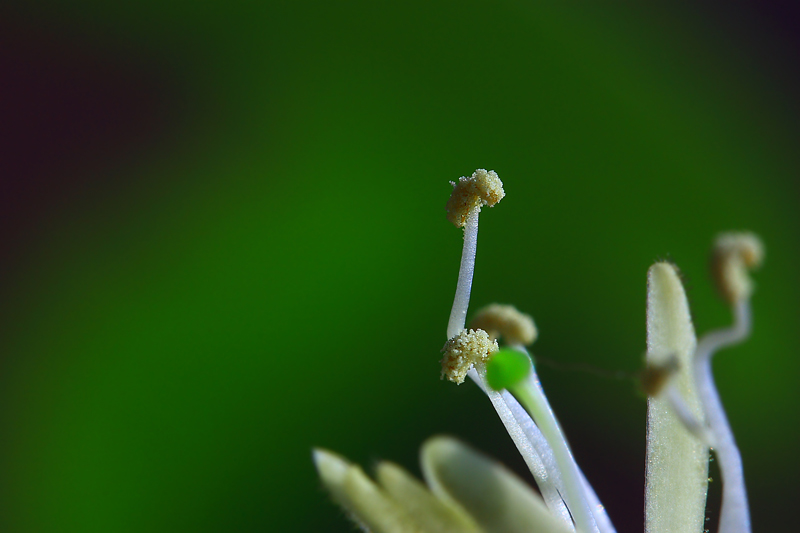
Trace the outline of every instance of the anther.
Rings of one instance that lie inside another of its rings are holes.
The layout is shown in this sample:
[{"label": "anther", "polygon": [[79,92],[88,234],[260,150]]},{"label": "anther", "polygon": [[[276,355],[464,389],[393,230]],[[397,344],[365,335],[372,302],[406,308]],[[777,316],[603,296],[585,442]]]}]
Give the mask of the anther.
[{"label": "anther", "polygon": [[469,212],[474,208],[480,209],[481,206],[487,205],[491,208],[505,196],[503,185],[496,172],[478,169],[469,177],[462,177],[456,182],[450,182],[454,189],[447,203],[446,207],[448,220],[457,227],[464,227]]},{"label": "anther", "polygon": [[463,330],[446,342],[442,350],[443,356],[441,360],[442,370],[442,380],[446,376],[448,380],[459,384],[463,383],[468,371],[475,365],[485,363],[492,354],[496,353],[499,349],[497,342],[491,339],[485,330]]},{"label": "anther", "polygon": [[479,310],[470,323],[470,327],[485,330],[492,339],[502,338],[508,345],[530,345],[536,340],[538,333],[534,322],[531,316],[520,312],[513,305],[504,305],[495,303]]},{"label": "anther", "polygon": [[715,241],[711,265],[712,273],[718,289],[725,300],[731,304],[749,298],[753,289],[753,284],[749,276],[748,271],[759,267],[764,258],[764,250],[760,239],[754,233],[724,233],[719,235]]}]

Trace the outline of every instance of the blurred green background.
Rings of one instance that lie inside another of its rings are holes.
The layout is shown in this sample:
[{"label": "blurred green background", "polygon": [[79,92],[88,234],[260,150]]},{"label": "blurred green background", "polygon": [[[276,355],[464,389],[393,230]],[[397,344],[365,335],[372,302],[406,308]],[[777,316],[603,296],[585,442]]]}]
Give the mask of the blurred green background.
[{"label": "blurred green background", "polygon": [[[506,185],[507,199],[483,215],[472,304],[512,303],[535,317],[541,333],[533,353],[569,368],[541,367],[540,375],[579,460],[621,532],[642,530],[645,402],[629,382],[571,369],[574,364],[615,372],[635,372],[645,347],[645,273],[654,259],[672,258],[684,271],[698,333],[729,323],[729,311],[714,295],[706,264],[712,237],[721,230],[750,229],[762,235],[768,252],[754,301],[755,329],[751,341],[720,355],[715,365],[719,387],[743,454],[756,530],[786,529],[798,497],[800,414],[798,395],[798,170],[797,48],[788,18],[751,1],[716,11],[707,6],[659,2],[645,9],[581,2],[557,9],[530,2],[77,2],[15,2],[0,9],[2,180],[0,247],[0,529],[11,532],[352,531],[314,477],[311,446],[327,446],[366,466],[387,457],[418,473],[417,450],[424,438],[442,432],[457,435],[530,477],[477,387],[440,382],[438,361],[458,271],[461,236],[443,217],[451,181],[478,168],[495,169]],[[712,483],[709,527],[715,531],[720,482]]]}]

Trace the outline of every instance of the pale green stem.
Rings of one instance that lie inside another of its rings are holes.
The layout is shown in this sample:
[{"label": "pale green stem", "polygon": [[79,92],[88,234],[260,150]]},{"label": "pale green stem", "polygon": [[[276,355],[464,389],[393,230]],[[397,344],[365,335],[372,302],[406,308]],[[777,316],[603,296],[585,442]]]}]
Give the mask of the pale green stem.
[{"label": "pale green stem", "polygon": [[[567,443],[567,450],[569,453],[572,463],[578,471],[587,501],[595,521],[597,528],[600,533],[617,533],[605,509],[591,485],[588,481],[575,460]],[[548,400],[541,387],[541,383],[536,372],[535,365],[532,365],[529,379],[533,380],[540,391],[547,410],[554,421],[562,437],[563,442],[566,443],[566,439],[563,436],[563,431]],[[559,469],[556,468],[558,488],[561,492],[565,492],[563,477]],[[527,354],[527,350],[522,345],[515,345],[510,347]],[[552,449],[550,447],[549,456],[551,461],[554,461]]]},{"label": "pale green stem", "polygon": [[742,299],[734,305],[734,323],[732,327],[719,330],[707,334],[699,341],[694,358],[694,371],[698,391],[715,446],[713,450],[717,458],[721,474],[723,495],[719,529],[719,533],[751,533],[751,525],[741,456],[714,382],[711,366],[711,356],[719,349],[739,343],[750,335],[751,323],[750,308],[748,299]]},{"label": "pale green stem", "polygon": [[[554,457],[553,449],[543,435],[531,417],[508,391],[503,391],[502,395],[515,417],[520,423],[541,457],[561,496],[565,492],[563,477]],[[601,533],[617,533],[604,507],[593,489],[572,457],[571,450],[567,447],[573,464],[578,469],[588,502],[598,528]],[[531,379],[535,381],[542,395],[547,410],[559,429],[559,433],[563,434],[554,412],[542,390],[536,371],[535,365],[531,365]],[[529,356],[526,348],[520,344],[509,345],[509,347]]]},{"label": "pale green stem", "polygon": [[557,421],[547,401],[535,372],[532,372],[525,380],[509,390],[529,412],[552,448],[554,457],[562,476],[565,494],[563,496],[573,517],[578,533],[595,533],[599,530],[587,498],[583,477],[577,466]]},{"label": "pale green stem", "polygon": [[486,382],[484,365],[469,371],[468,376],[480,387],[490,400],[498,415],[530,470],[546,504],[553,514],[573,531],[574,527],[570,513],[559,491],[563,485],[560,473],[554,460],[552,450],[539,429],[525,410],[510,393],[494,391]]}]

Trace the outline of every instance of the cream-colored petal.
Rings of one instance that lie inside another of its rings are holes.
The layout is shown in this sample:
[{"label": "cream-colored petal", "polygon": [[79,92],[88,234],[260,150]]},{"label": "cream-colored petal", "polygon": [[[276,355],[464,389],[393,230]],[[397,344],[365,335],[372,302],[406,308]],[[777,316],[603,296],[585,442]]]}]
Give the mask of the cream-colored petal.
[{"label": "cream-colored petal", "polygon": [[366,530],[375,533],[425,533],[400,506],[395,503],[391,498],[364,474],[360,467],[352,464],[340,456],[326,450],[314,449],[314,460],[321,479],[336,501],[353,515],[355,521]]},{"label": "cream-colored petal", "polygon": [[[701,533],[704,529],[705,509],[708,481],[708,447],[689,433],[670,407],[665,396],[648,398],[645,527],[646,533]],[[677,357],[679,370],[670,383],[682,397],[687,408],[699,421],[703,420],[702,409],[695,389],[691,359],[697,343],[685,293],[676,268],[671,263],[661,262],[653,265],[648,273],[647,308],[647,365],[662,365],[666,357]]]},{"label": "cream-colored petal", "polygon": [[434,496],[424,485],[405,470],[396,464],[388,462],[383,462],[378,465],[376,472],[376,477],[379,483],[388,495],[396,502],[403,507],[427,533],[482,533],[482,531],[470,516],[460,507],[454,505],[450,502],[445,502]]},{"label": "cream-colored petal", "polygon": [[439,436],[429,439],[422,447],[421,460],[424,476],[433,493],[445,501],[458,502],[487,533],[568,533],[569,529],[556,519],[547,508],[541,498],[520,479],[499,463],[452,438]]}]

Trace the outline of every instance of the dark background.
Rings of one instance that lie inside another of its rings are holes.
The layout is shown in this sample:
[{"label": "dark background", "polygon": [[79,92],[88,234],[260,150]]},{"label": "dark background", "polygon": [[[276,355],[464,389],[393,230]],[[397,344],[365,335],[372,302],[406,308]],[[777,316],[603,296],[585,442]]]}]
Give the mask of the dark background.
[{"label": "dark background", "polygon": [[[762,235],[768,251],[754,300],[755,330],[750,342],[719,355],[715,374],[743,455],[756,531],[786,530],[798,498],[798,246],[798,59],[800,24],[792,2],[733,2],[724,7],[660,1],[645,8],[582,1],[557,9],[522,1],[348,2],[46,2],[33,0],[0,6],[0,528],[4,531],[351,531],[351,527],[321,489],[310,460],[311,446],[325,446],[368,466],[379,458],[393,459],[418,474],[417,449],[425,437],[442,432],[457,435],[530,477],[477,387],[439,382],[438,360],[457,276],[461,237],[443,216],[450,181],[481,167],[498,171],[509,196],[482,218],[472,309],[493,301],[512,303],[535,317],[541,333],[533,353],[562,367],[540,366],[542,381],[582,466],[621,532],[642,530],[645,403],[629,381],[605,377],[602,371],[632,373],[639,367],[644,347],[645,273],[654,259],[672,258],[684,271],[698,333],[730,323],[729,312],[713,293],[706,262],[712,238],[721,230],[750,229]],[[710,528],[715,531],[720,482],[711,483]]]}]

